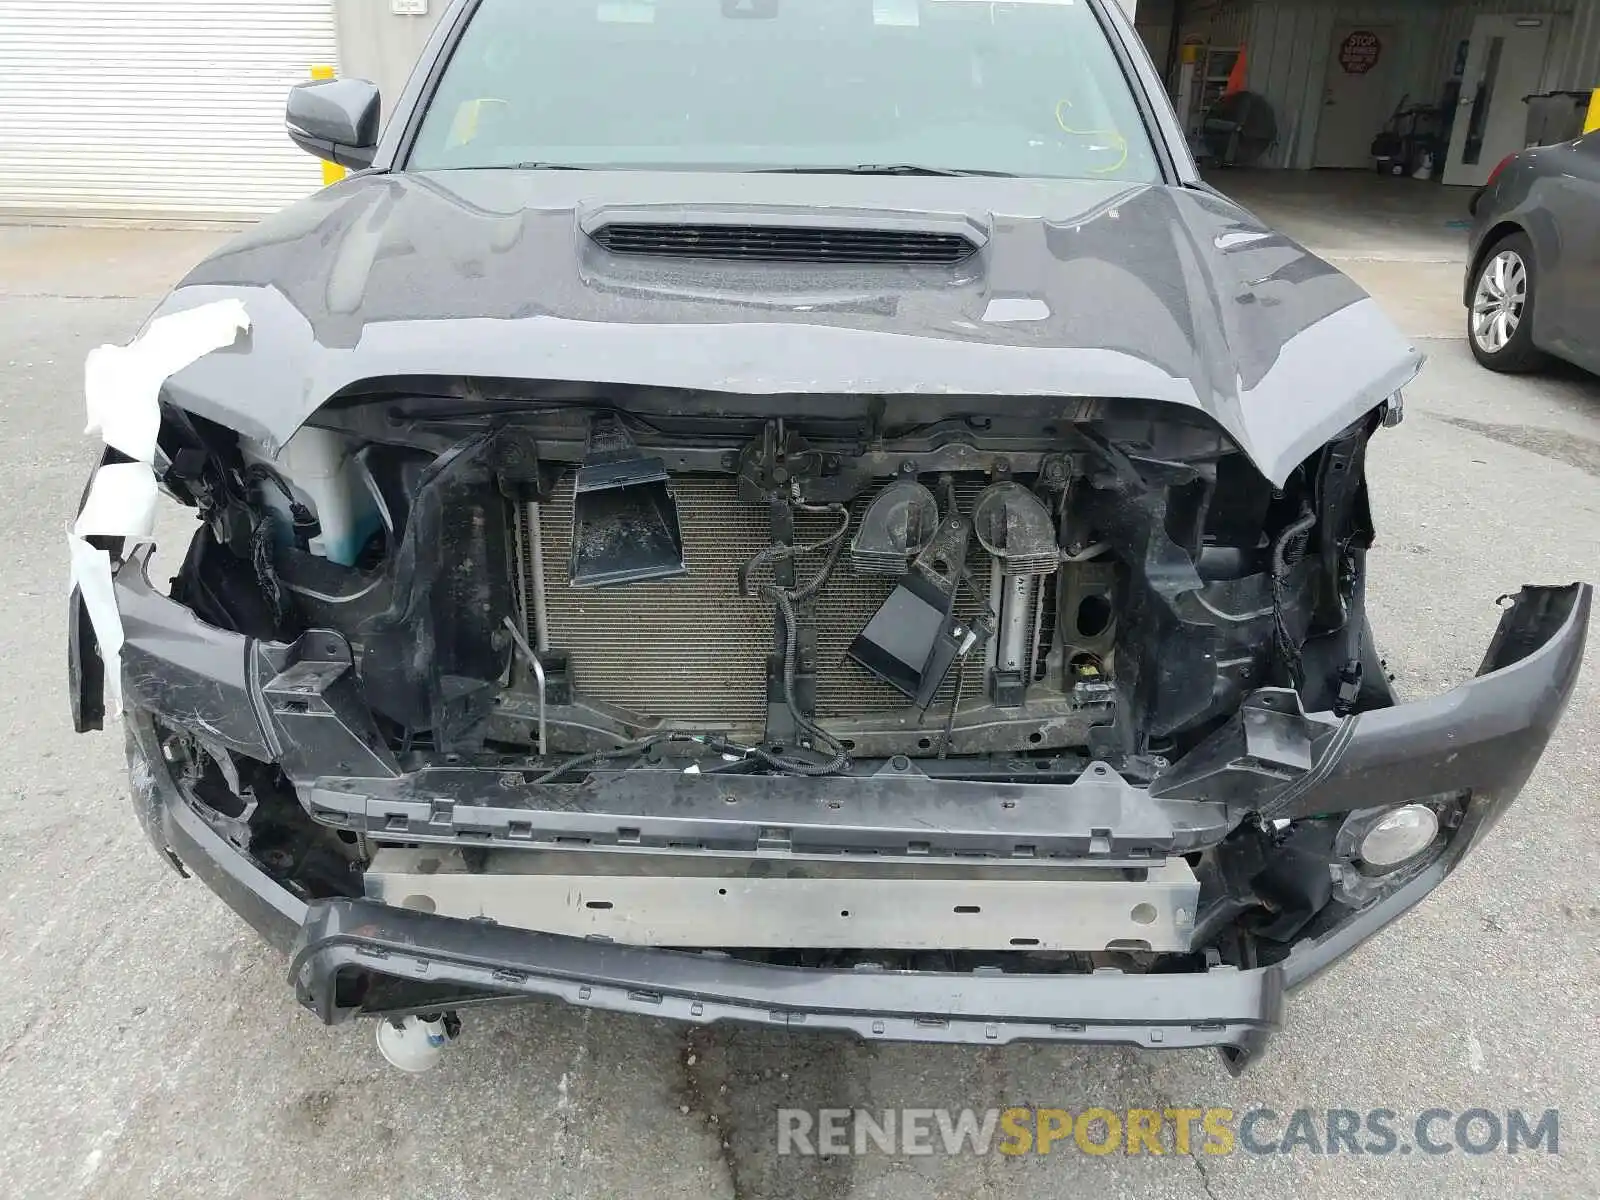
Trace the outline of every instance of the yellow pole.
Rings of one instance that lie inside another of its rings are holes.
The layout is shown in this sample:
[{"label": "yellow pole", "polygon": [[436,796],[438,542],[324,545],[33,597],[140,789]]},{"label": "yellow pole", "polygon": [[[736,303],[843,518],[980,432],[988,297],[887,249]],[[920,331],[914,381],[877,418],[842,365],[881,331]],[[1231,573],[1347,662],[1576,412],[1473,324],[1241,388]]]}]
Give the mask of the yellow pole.
[{"label": "yellow pole", "polygon": [[[345,178],[347,173],[346,168],[336,163],[324,161],[322,165],[323,182],[325,186],[336,183]],[[330,65],[313,65],[311,69],[311,79],[316,80],[330,80],[336,78],[336,69]]]},{"label": "yellow pole", "polygon": [[1600,130],[1600,88],[1596,88],[1592,93],[1583,128],[1584,134]]}]

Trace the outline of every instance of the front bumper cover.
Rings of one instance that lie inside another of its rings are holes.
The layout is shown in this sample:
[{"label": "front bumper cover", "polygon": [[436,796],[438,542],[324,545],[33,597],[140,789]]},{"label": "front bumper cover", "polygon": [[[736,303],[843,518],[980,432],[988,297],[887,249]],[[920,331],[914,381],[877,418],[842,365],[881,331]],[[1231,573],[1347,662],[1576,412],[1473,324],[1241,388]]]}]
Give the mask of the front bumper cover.
[{"label": "front bumper cover", "polygon": [[[1016,1040],[1111,1043],[1163,1048],[1217,1046],[1232,1070],[1242,1069],[1280,1023],[1284,995],[1415,905],[1439,884],[1500,816],[1526,781],[1567,703],[1581,663],[1592,597],[1590,586],[1526,587],[1506,610],[1477,678],[1443,695],[1347,718],[1301,713],[1281,695],[1263,693],[1231,724],[1156,781],[1144,800],[1286,816],[1384,806],[1450,790],[1471,793],[1464,815],[1438,857],[1395,889],[1294,946],[1282,962],[1249,971],[1223,966],[1193,974],[1043,974],[814,969],[556,936],[397,909],[367,900],[301,900],[276,881],[178,790],[163,758],[153,717],[240,750],[284,762],[286,733],[265,696],[270,670],[284,662],[282,650],[201,625],[125,567],[116,581],[127,640],[123,651],[130,759],[137,811],[155,846],[199,877],[291,959],[290,979],[301,1002],[324,1021],[542,995],[592,1007],[700,1022],[727,1020],[850,1032],[873,1039],[991,1044]],[[617,829],[616,815],[569,803],[550,805],[567,819]],[[298,710],[298,719],[339,724],[337,702],[327,712]]]}]

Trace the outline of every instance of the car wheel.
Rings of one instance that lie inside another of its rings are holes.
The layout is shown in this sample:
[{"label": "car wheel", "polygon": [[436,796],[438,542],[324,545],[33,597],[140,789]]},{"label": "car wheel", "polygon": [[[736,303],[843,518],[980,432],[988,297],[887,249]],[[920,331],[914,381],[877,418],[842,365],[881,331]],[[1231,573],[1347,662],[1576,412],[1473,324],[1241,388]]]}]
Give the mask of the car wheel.
[{"label": "car wheel", "polygon": [[1473,281],[1467,321],[1468,342],[1475,358],[1489,369],[1502,372],[1532,371],[1543,363],[1545,356],[1531,343],[1535,299],[1536,275],[1531,243],[1525,234],[1515,232],[1494,244],[1483,256]]}]

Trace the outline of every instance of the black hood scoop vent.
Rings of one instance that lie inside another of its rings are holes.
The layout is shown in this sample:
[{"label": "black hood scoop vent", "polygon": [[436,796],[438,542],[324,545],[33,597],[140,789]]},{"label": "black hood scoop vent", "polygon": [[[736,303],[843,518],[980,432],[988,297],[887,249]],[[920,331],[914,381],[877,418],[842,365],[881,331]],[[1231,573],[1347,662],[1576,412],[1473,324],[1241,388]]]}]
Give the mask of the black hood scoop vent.
[{"label": "black hood scoop vent", "polygon": [[899,264],[953,266],[973,256],[987,239],[980,227],[968,218],[936,214],[912,218],[838,211],[773,214],[679,211],[673,213],[600,211],[583,221],[584,230],[593,241],[612,254],[669,258],[855,265]]}]

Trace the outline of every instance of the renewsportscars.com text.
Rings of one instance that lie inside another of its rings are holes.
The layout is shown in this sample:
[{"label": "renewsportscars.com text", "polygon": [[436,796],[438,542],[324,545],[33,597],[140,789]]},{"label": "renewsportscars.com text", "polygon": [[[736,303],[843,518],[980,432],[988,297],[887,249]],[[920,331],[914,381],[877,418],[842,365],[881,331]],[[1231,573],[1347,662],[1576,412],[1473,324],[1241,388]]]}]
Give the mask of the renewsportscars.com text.
[{"label": "renewsportscars.com text", "polygon": [[1243,1109],[1193,1106],[1141,1109],[1022,1107],[958,1110],[937,1108],[777,1110],[776,1147],[780,1155],[1041,1155],[1050,1153],[1184,1155],[1196,1154],[1425,1155],[1559,1152],[1559,1111],[1428,1108],[1411,1114],[1389,1109],[1297,1109],[1283,1113],[1266,1107]]}]

